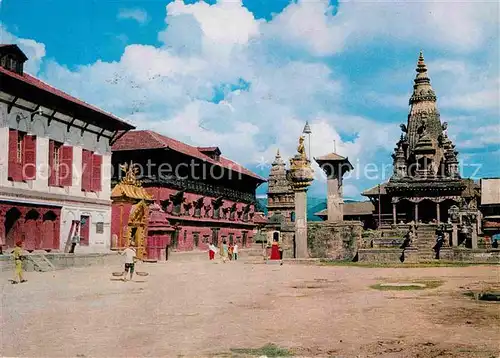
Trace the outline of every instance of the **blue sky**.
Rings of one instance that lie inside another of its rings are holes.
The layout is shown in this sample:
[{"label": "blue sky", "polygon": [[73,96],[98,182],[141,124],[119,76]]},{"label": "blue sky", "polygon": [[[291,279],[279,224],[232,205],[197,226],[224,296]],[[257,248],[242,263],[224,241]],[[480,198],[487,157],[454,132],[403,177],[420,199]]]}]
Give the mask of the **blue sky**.
[{"label": "blue sky", "polygon": [[[382,1],[358,2],[299,1],[229,0],[205,2],[189,1],[69,1],[0,0],[0,41],[18,43],[29,57],[28,71],[56,86],[131,121],[141,128],[149,128],[195,145],[218,145],[225,155],[266,177],[277,147],[285,158],[292,155],[305,121],[309,121],[313,131],[311,143],[313,157],[332,151],[334,140],[338,152],[349,157],[359,172],[346,181],[345,195],[359,199],[359,192],[390,176],[391,151],[399,136],[399,123],[405,123],[418,52],[423,49],[443,121],[449,122],[449,134],[456,144],[467,176],[483,177],[500,176],[499,69],[499,23],[497,2],[424,2]],[[324,181],[319,175],[310,192],[315,196],[325,195]],[[378,166],[378,176],[365,172],[368,162]]]}]

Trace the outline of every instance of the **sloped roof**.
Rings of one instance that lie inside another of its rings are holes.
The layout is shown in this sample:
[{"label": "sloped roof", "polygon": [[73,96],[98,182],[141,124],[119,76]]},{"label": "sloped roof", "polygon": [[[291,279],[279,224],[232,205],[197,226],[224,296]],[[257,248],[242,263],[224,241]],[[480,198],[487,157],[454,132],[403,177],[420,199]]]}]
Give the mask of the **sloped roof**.
[{"label": "sloped roof", "polygon": [[152,196],[142,187],[138,187],[136,186],[119,183],[113,189],[111,193],[111,198],[120,198],[124,197],[133,199],[142,200],[152,200]]},{"label": "sloped roof", "polygon": [[[373,187],[362,192],[361,194],[364,196],[368,196],[379,195],[379,185],[377,185]],[[387,193],[385,188],[387,184],[388,183],[384,183],[380,184],[380,195],[386,195]]]},{"label": "sloped roof", "polygon": [[[85,102],[66,93],[25,72],[21,75],[12,71],[10,71],[0,66],[0,83],[3,81],[1,77],[6,76],[14,80],[20,81],[26,85],[30,86],[31,88],[40,90],[48,94],[56,96],[68,102],[70,102],[100,115],[104,115],[107,119],[120,124],[120,129],[124,129],[128,130],[135,127],[122,119],[97,107]],[[3,90],[8,93],[6,89]]]},{"label": "sloped roof", "polygon": [[222,156],[216,161],[205,154],[198,148],[160,134],[150,130],[136,130],[134,131],[130,131],[120,138],[116,142],[112,147],[112,151],[138,150],[143,149],[156,149],[167,148],[172,150],[222,167],[254,178],[261,182],[265,182],[266,180],[235,162]]},{"label": "sloped roof", "polygon": [[[367,215],[372,214],[375,208],[371,202],[367,201],[365,202],[349,202],[345,203],[343,208],[344,212],[344,216],[355,215]],[[327,208],[314,214],[315,215],[321,217],[327,217]]]},{"label": "sloped roof", "polygon": [[330,160],[346,160],[347,158],[333,152],[319,157],[317,157],[313,159],[323,161]]},{"label": "sloped roof", "polygon": [[263,213],[259,212],[256,212],[253,218],[253,222],[256,224],[265,224],[269,221],[268,220]]}]

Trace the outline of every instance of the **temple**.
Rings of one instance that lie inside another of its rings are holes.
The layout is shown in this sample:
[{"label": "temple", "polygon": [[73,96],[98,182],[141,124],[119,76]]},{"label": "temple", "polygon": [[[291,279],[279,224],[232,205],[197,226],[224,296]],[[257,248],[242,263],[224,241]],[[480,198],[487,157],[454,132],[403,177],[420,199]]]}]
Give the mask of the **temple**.
[{"label": "temple", "polygon": [[401,125],[402,133],[392,155],[393,161],[393,173],[389,181],[363,192],[375,205],[375,219],[379,219],[378,226],[412,222],[433,223],[447,222],[449,217],[449,209],[454,206],[477,206],[478,192],[473,180],[461,178],[458,166],[458,153],[455,146],[447,135],[447,122],[442,123],[436,103],[436,95],[431,85],[423,55],[421,51],[418,61],[412,94],[409,101],[410,108],[407,123]]},{"label": "temple", "polygon": [[[195,147],[148,130],[126,132],[113,146],[112,168],[117,168],[125,163],[133,162],[141,171],[141,186],[150,196],[153,203],[161,207],[172,230],[171,238],[157,245],[169,245],[168,250],[187,251],[198,249],[206,249],[209,243],[217,244],[224,239],[229,243],[237,243],[242,247],[250,246],[259,223],[254,222],[256,198],[255,194],[256,188],[266,180],[238,164],[224,157],[218,147]],[[114,184],[119,185],[121,179],[118,170],[115,170]],[[124,220],[117,209],[113,214],[113,220]],[[119,237],[119,232],[114,233]],[[134,205],[138,204],[128,201]]]},{"label": "temple", "polygon": [[271,166],[270,173],[268,178],[267,205],[268,217],[272,217],[275,215],[283,217],[283,221],[288,222],[292,222],[294,213],[294,193],[286,176],[287,174],[286,165],[281,156],[278,150],[275,158]]},{"label": "temple", "polygon": [[26,250],[61,251],[66,250],[72,237],[80,236],[78,251],[84,253],[110,251],[110,226],[111,216],[110,181],[111,145],[118,137],[134,127],[123,120],[57,89],[23,71],[27,56],[15,45],[0,45],[0,150],[3,154],[0,164],[0,245],[7,249],[12,248],[20,240]]}]

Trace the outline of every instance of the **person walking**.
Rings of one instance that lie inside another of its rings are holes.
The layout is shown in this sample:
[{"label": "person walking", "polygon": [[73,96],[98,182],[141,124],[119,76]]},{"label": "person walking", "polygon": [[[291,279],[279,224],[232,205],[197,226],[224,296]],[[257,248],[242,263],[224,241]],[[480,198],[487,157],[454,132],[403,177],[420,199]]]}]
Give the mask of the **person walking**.
[{"label": "person walking", "polygon": [[27,280],[24,279],[23,274],[22,261],[24,258],[22,254],[22,243],[23,242],[20,241],[16,242],[15,247],[13,251],[13,258],[15,263],[14,280],[11,282],[14,284],[26,282]]},{"label": "person walking", "polygon": [[235,262],[238,258],[238,245],[239,244],[235,243],[233,249],[233,255]]},{"label": "person walking", "polygon": [[137,255],[135,250],[132,246],[128,246],[125,250],[121,252],[121,255],[125,256],[124,273],[123,281],[127,281],[127,277],[126,276],[128,272],[130,275],[130,280],[132,281],[133,276],[135,269],[135,263],[137,259],[138,261]]},{"label": "person walking", "polygon": [[216,251],[217,251],[217,249],[211,242],[209,245],[209,260],[214,260]]},{"label": "person walking", "polygon": [[228,247],[226,242],[225,240],[221,243],[220,252],[220,253],[223,263],[227,263],[226,262],[228,258]]}]

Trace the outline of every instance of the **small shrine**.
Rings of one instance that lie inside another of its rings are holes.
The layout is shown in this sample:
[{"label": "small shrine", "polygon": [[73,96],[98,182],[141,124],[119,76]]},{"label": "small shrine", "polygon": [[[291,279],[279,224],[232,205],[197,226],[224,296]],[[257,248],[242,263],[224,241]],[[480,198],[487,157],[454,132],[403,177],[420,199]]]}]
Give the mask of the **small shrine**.
[{"label": "small shrine", "polygon": [[138,170],[131,162],[130,165],[126,164],[120,166],[120,169],[126,174],[123,178],[113,189],[111,194],[112,206],[112,245],[111,249],[118,250],[124,249],[125,247],[132,246],[136,248],[138,258],[143,259],[147,257],[146,253],[149,216],[149,206],[153,201],[153,199],[142,186],[140,181],[136,177]]}]

